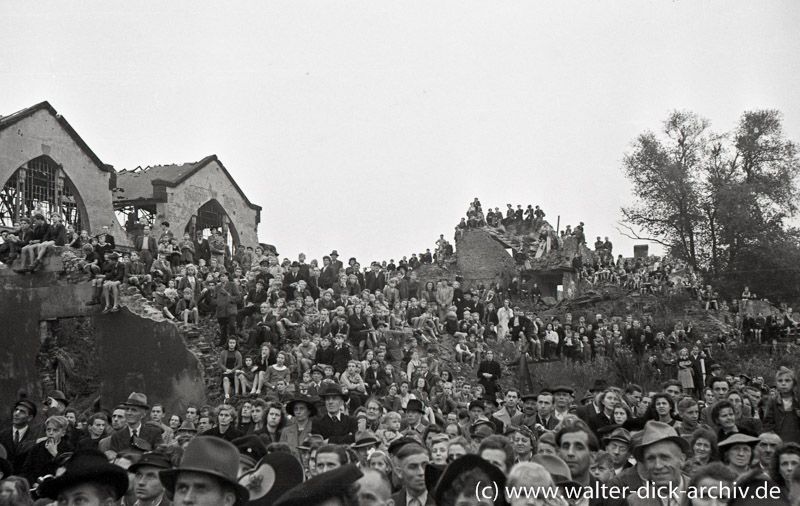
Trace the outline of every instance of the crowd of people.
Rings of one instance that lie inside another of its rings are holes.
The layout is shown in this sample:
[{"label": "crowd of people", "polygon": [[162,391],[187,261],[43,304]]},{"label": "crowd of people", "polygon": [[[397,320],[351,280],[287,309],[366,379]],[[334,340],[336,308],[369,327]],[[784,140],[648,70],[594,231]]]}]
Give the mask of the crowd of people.
[{"label": "crowd of people", "polygon": [[[58,504],[243,506],[248,503],[263,505],[517,505],[654,504],[651,490],[662,488],[678,491],[679,504],[759,504],[766,496],[756,494],[757,487],[769,492],[773,504],[800,504],[800,416],[794,371],[781,367],[770,383],[724,374],[712,366],[702,401],[693,398],[677,381],[667,381],[658,392],[646,392],[638,385],[613,386],[598,378],[585,396],[577,399],[575,388],[563,384],[528,394],[512,388],[474,399],[467,390],[455,393],[448,382],[432,413],[420,399],[410,398],[404,406],[387,406],[372,394],[359,407],[342,382],[324,378],[316,390],[223,402],[213,407],[189,405],[183,413],[168,413],[163,404],[149,403],[146,394],[134,392],[112,409],[79,416],[61,391],[51,391],[42,404],[21,397],[13,406],[12,424],[0,433],[0,505]],[[489,354],[478,372],[486,378],[494,373]],[[658,504],[672,504],[670,493],[662,492]],[[752,493],[740,496],[746,483]],[[481,482],[490,490],[481,495]]]},{"label": "crowd of people", "polygon": [[[418,267],[435,262],[447,241],[408,260],[372,263],[363,269],[355,257],[343,265],[336,250],[318,261],[278,259],[277,252],[258,246],[228,250],[221,231],[176,239],[165,221],[157,234],[144,225],[132,251],[119,251],[107,230],[94,238],[38,216],[4,236],[5,254],[25,258],[19,273],[35,272],[51,243],[81,250],[81,268],[91,277],[95,292],[90,302],[118,312],[122,288],[134,288],[177,324],[215,326],[221,390],[215,403],[173,412],[136,391],[113,408],[77,413],[62,392],[52,391],[42,405],[23,397],[13,405],[11,425],[0,431],[0,506],[76,502],[137,506],[226,504],[372,504],[404,506],[502,504],[651,504],[641,486],[671,486],[684,494],[682,501],[660,500],[661,505],[698,504],[734,482],[774,485],[781,504],[800,504],[800,412],[794,371],[781,367],[772,378],[752,378],[722,369],[713,356],[723,343],[698,334],[690,320],[660,330],[647,317],[564,314],[546,317],[511,302],[536,295],[537,287],[503,282],[464,287],[460,279],[419,280]],[[635,384],[612,385],[599,378],[584,397],[576,397],[582,385],[557,385],[529,393],[501,386],[503,368],[491,345],[508,340],[532,360],[593,361],[629,356],[661,382],[661,388],[650,392]],[[611,243],[597,241],[598,255],[609,274],[590,273],[592,281],[620,283],[635,291],[673,283],[671,273],[684,267],[668,261],[613,260]],[[478,201],[471,206],[474,226],[503,226],[503,220],[543,220],[542,210],[482,213]],[[726,309],[712,289],[691,281],[684,288],[714,312]],[[743,317],[738,327],[760,341],[771,325]],[[548,497],[517,497],[507,487],[536,487],[554,492]],[[437,351],[444,335],[453,336],[455,363],[445,361]],[[494,483],[500,492],[485,498],[476,492],[481,483]],[[610,488],[601,494],[588,492],[602,485]],[[744,304],[754,296],[745,289]]]}]

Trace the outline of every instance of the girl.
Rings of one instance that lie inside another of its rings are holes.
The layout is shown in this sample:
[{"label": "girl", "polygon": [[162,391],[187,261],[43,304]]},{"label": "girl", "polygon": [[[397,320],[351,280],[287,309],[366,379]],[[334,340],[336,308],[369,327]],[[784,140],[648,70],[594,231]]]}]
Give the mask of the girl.
[{"label": "girl", "polygon": [[237,349],[238,341],[233,337],[228,340],[228,348],[222,351],[220,355],[218,365],[223,372],[222,376],[224,397],[226,404],[229,400],[231,395],[232,388],[235,388],[235,372],[242,367],[242,355]]},{"label": "girl", "polygon": [[692,363],[688,349],[684,347],[680,351],[677,364],[678,368],[678,378],[684,391],[689,395],[694,396],[694,381]]},{"label": "girl", "polygon": [[258,366],[254,364],[253,357],[249,356],[244,359],[244,368],[236,371],[235,382],[235,394],[247,394],[249,389],[251,394],[256,394],[256,377],[258,373]]}]

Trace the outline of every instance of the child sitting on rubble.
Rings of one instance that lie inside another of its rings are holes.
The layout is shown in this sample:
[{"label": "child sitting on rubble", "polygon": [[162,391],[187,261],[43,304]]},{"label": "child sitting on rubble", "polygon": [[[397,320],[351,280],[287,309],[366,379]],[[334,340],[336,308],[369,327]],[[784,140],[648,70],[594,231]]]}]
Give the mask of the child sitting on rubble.
[{"label": "child sitting on rubble", "polygon": [[169,320],[174,321],[178,319],[173,315],[177,314],[177,305],[179,297],[178,291],[174,287],[170,287],[165,289],[164,294],[165,298],[164,303],[162,310],[165,317]]},{"label": "child sitting on rubble", "polygon": [[193,296],[193,292],[191,288],[188,287],[183,289],[183,297],[178,301],[176,309],[176,315],[183,321],[184,325],[188,325],[189,323],[198,324],[199,322],[199,313],[198,308]]},{"label": "child sitting on rubble", "polygon": [[81,250],[84,255],[83,259],[79,261],[79,265],[82,270],[91,276],[91,278],[95,278],[101,271],[100,258],[90,243],[82,245]]}]

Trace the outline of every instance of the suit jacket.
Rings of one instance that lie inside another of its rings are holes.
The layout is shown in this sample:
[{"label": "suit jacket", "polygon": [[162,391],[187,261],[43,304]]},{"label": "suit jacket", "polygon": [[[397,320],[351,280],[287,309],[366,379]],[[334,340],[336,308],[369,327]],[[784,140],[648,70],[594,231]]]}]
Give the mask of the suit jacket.
[{"label": "suit jacket", "polygon": [[613,419],[607,417],[605,413],[601,412],[589,417],[587,423],[594,433],[597,434],[599,430],[605,427],[614,423]]},{"label": "suit jacket", "polygon": [[[148,243],[147,250],[155,257],[157,254],[157,239],[151,235],[148,239]],[[144,239],[143,241],[143,236],[136,237],[135,246],[136,251],[142,251],[143,247]]]},{"label": "suit jacket", "polygon": [[13,426],[0,432],[0,444],[7,450],[7,458],[11,463],[15,474],[19,474],[31,449],[36,443],[36,436],[34,427],[29,424],[26,432],[20,440],[19,445],[15,447],[13,440]]},{"label": "suit jacket", "polygon": [[[551,431],[558,425],[559,421],[552,413],[547,420],[543,420],[538,413],[534,417],[533,426],[534,430],[537,423],[541,425],[548,431]],[[537,435],[541,435],[542,431],[536,431]]]},{"label": "suit jacket", "polygon": [[587,423],[590,418],[598,413],[597,408],[596,410],[593,403],[590,402],[585,405],[579,406],[576,410],[576,415],[582,420]]},{"label": "suit jacket", "polygon": [[355,434],[358,428],[356,419],[344,414],[340,415],[340,420],[336,421],[326,413],[312,420],[312,433],[322,435],[324,439],[327,439],[329,443],[336,444],[347,444],[355,442]]},{"label": "suit jacket", "polygon": [[[109,449],[117,453],[123,450],[131,448],[131,440],[129,428],[127,426],[113,433],[110,438]],[[161,443],[161,432],[159,429],[141,424],[138,437],[148,442],[153,449]]]},{"label": "suit jacket", "polygon": [[294,298],[294,289],[290,284],[297,283],[304,279],[304,278],[299,271],[295,274],[290,271],[284,274],[283,288],[287,295],[286,297],[289,301]]},{"label": "suit jacket", "polygon": [[386,279],[384,274],[380,272],[369,271],[366,275],[365,279],[366,287],[371,292],[375,292],[383,289],[386,285]]},{"label": "suit jacket", "polygon": [[[406,489],[402,488],[401,490],[394,494],[392,496],[395,506],[406,506],[407,502],[407,496]],[[434,492],[429,490],[427,497],[426,502],[424,506],[436,506],[433,496]]]},{"label": "suit jacket", "polygon": [[318,282],[320,288],[325,289],[331,288],[338,279],[338,270],[334,266],[330,265],[322,268],[321,271]]}]

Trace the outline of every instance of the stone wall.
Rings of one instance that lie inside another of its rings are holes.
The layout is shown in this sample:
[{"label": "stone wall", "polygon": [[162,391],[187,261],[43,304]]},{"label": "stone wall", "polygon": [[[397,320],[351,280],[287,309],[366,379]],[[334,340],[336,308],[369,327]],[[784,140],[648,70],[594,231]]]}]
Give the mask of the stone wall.
[{"label": "stone wall", "polygon": [[484,283],[490,283],[497,277],[502,277],[504,273],[515,273],[517,269],[515,261],[502,245],[488,233],[481,229],[467,229],[456,243],[457,263],[457,268],[465,282]]},{"label": "stone wall", "polygon": [[[0,269],[0,311],[2,318],[0,329],[0,398],[0,405],[7,406],[12,404],[20,391],[25,391],[32,400],[40,399],[43,392],[43,377],[53,371],[41,370],[42,365],[49,362],[48,357],[40,357],[41,345],[46,342],[45,352],[56,357],[60,343],[49,341],[42,322],[83,316],[91,322],[86,338],[91,339],[95,346],[101,381],[97,386],[103,407],[111,407],[127,397],[131,391],[144,391],[152,400],[164,403],[173,412],[184,409],[189,402],[202,403],[206,392],[204,368],[196,353],[188,347],[182,332],[175,324],[132,313],[125,307],[118,313],[101,314],[99,306],[84,306],[91,297],[91,287],[87,281],[73,282],[62,271],[65,266],[61,255],[47,256],[43,268],[35,274],[19,275],[8,269]],[[69,375],[66,379],[68,397],[85,392],[71,391]],[[99,371],[75,370],[76,375],[86,377]],[[63,349],[66,354],[76,355],[88,351],[79,349]],[[2,412],[0,419],[5,419],[10,414]]]},{"label": "stone wall", "polygon": [[159,206],[159,215],[171,223],[173,231],[177,234],[182,234],[189,222],[192,215],[196,214],[198,209],[210,200],[215,199],[226,211],[238,235],[238,239],[241,244],[254,246],[258,244],[257,229],[257,211],[249,206],[244,198],[225,174],[218,161],[213,160],[198,171],[181,184],[173,188],[167,186],[168,204]]},{"label": "stone wall", "polygon": [[86,150],[77,143],[51,109],[42,108],[0,132],[0,180],[0,184],[4,184],[25,162],[46,154],[62,167],[65,173],[75,186],[86,211],[82,218],[84,227],[94,234],[100,233],[102,225],[108,225],[118,244],[128,245],[127,237],[115,217],[110,189],[113,172],[101,170]]}]

